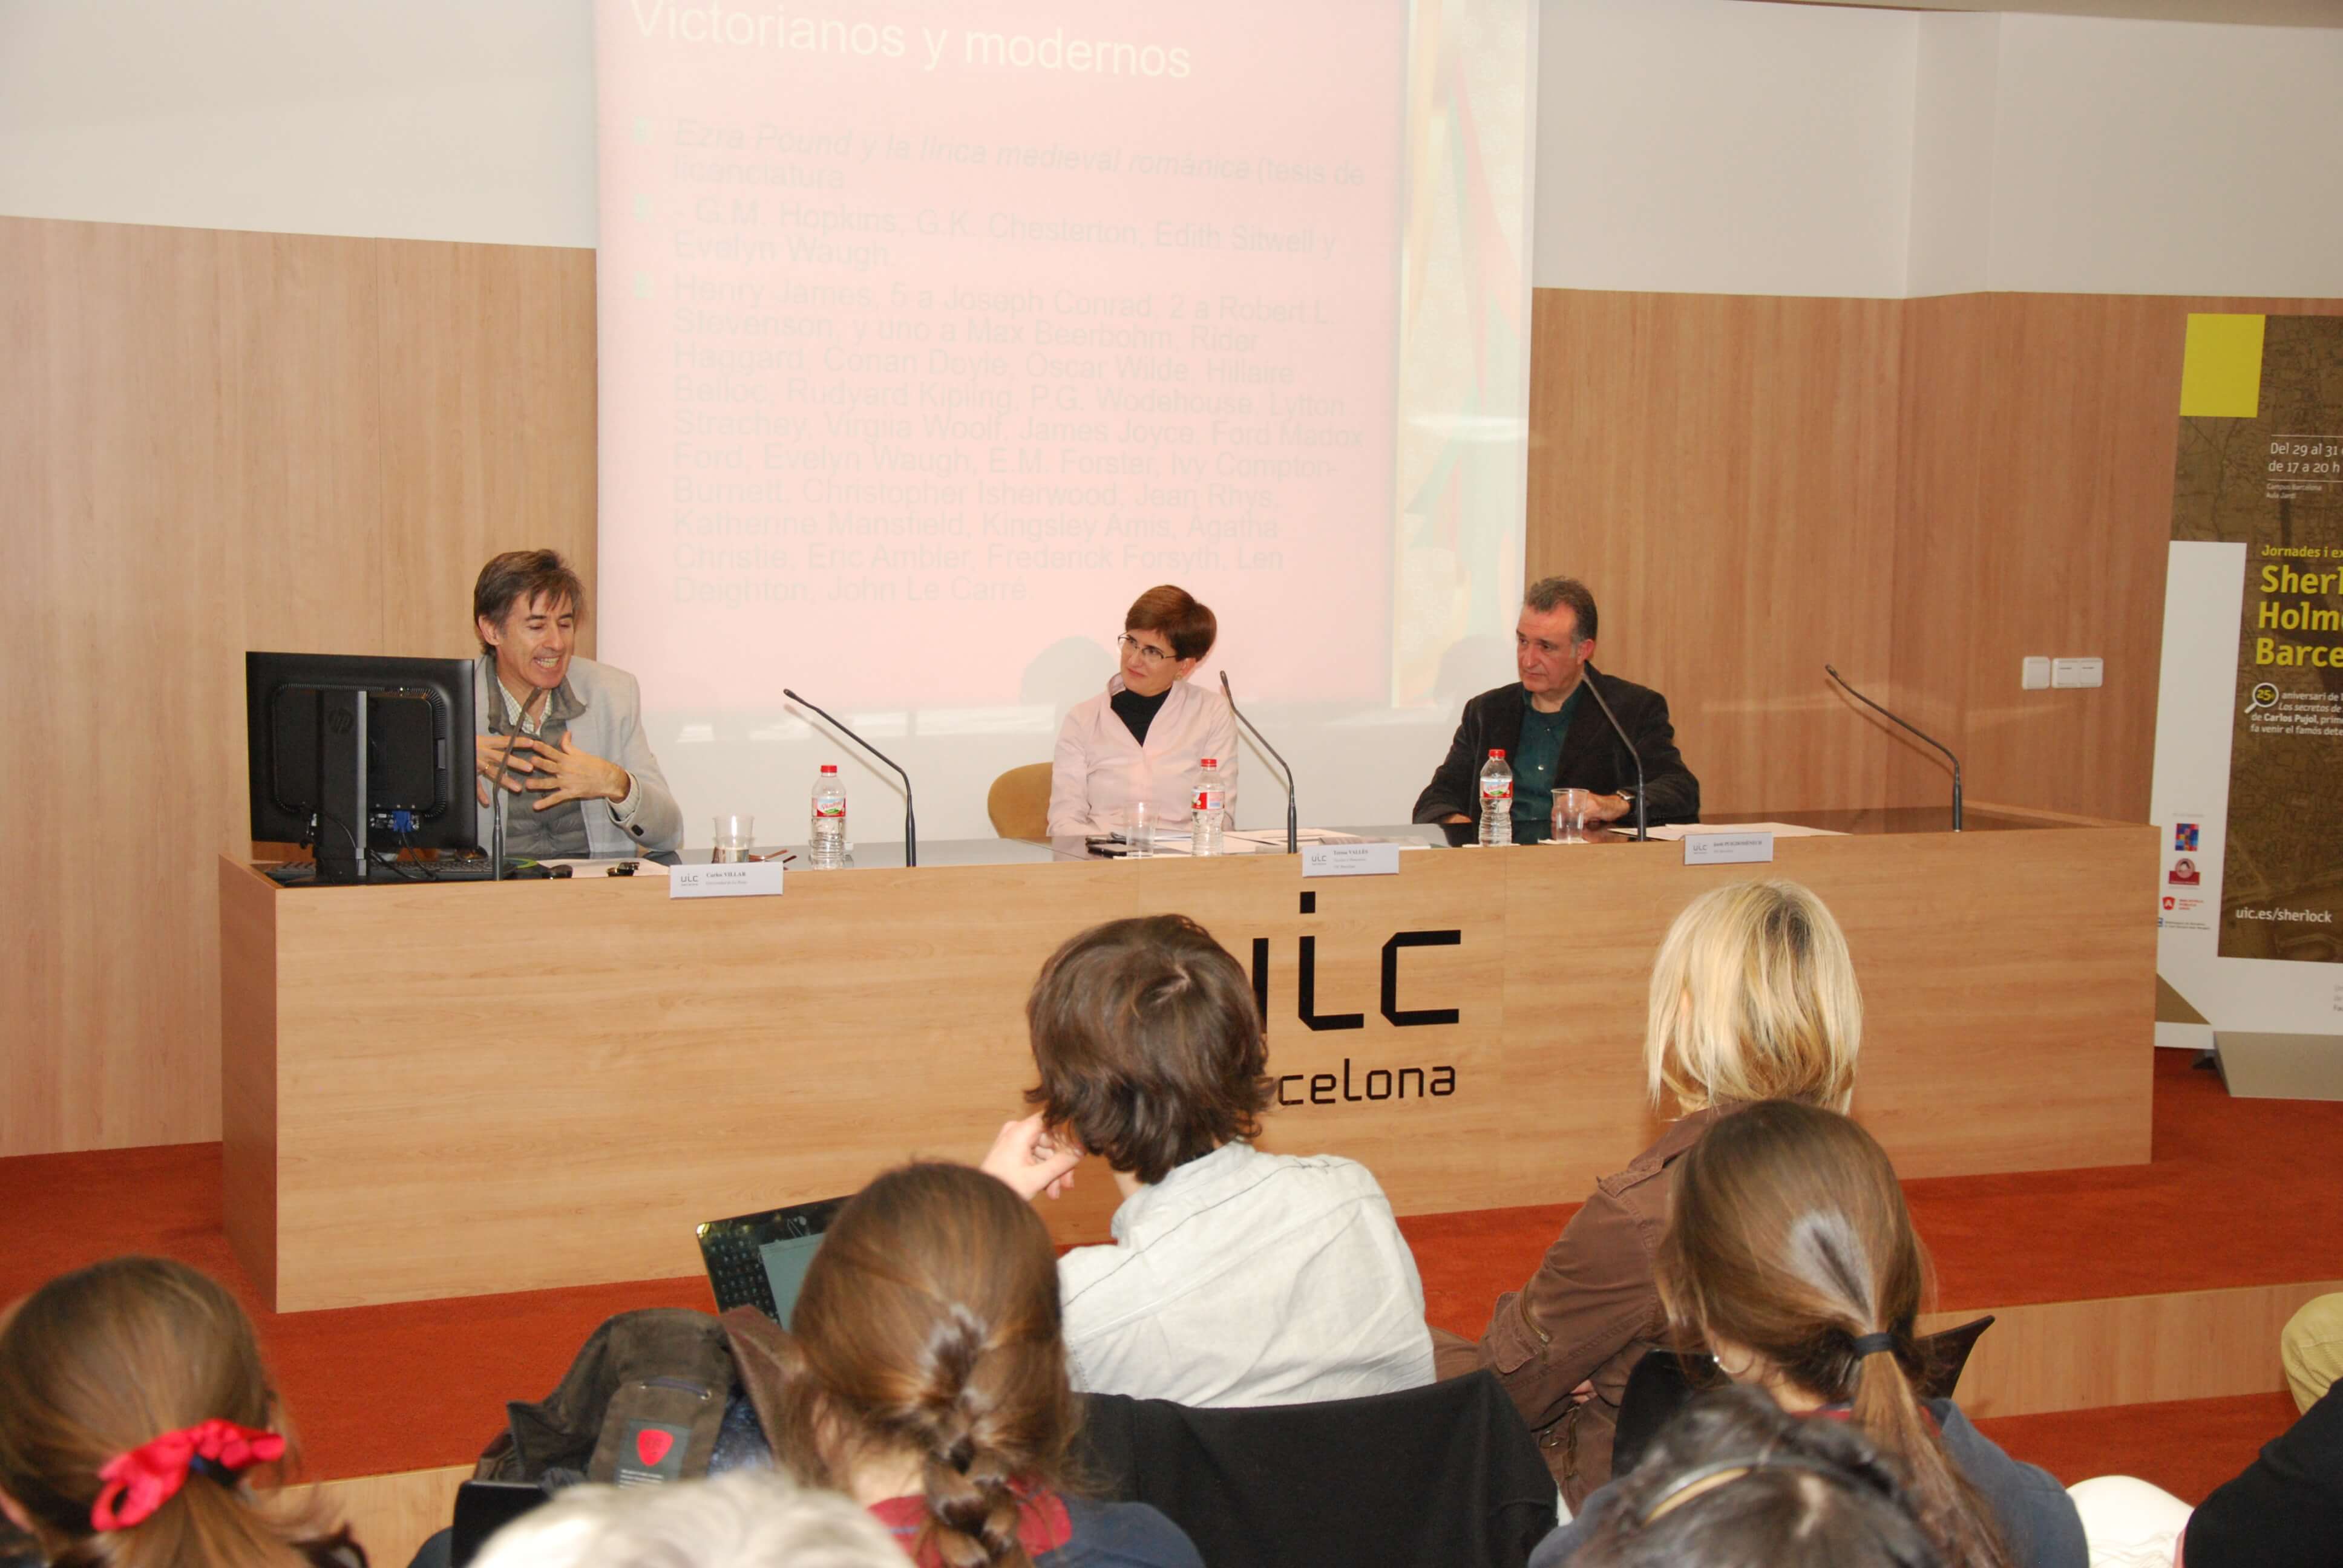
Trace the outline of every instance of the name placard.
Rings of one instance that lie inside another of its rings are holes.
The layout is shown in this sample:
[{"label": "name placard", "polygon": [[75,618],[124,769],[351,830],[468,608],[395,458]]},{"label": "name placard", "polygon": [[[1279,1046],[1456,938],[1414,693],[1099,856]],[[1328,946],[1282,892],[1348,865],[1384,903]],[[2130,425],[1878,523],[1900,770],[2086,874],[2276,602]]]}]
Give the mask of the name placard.
[{"label": "name placard", "polygon": [[670,899],[778,896],[783,892],[783,864],[778,860],[677,866],[669,869],[669,881]]},{"label": "name placard", "polygon": [[1372,843],[1364,844],[1316,844],[1301,846],[1302,877],[1338,876],[1395,875],[1399,870],[1399,846],[1392,843]]},{"label": "name placard", "polygon": [[1723,832],[1689,832],[1683,840],[1684,865],[1770,862],[1775,859],[1775,835],[1770,831],[1732,833]]}]

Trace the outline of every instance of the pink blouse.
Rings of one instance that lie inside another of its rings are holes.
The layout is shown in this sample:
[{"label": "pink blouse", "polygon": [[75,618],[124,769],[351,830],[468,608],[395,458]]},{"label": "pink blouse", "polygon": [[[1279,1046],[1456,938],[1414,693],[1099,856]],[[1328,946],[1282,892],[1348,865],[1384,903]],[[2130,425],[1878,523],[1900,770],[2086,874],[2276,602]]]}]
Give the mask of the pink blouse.
[{"label": "pink blouse", "polygon": [[1125,689],[1119,672],[1101,694],[1072,709],[1056,744],[1047,829],[1052,837],[1110,833],[1127,826],[1123,816],[1135,800],[1148,800],[1161,815],[1162,825],[1174,831],[1187,830],[1202,757],[1216,759],[1226,811],[1233,812],[1237,796],[1237,729],[1232,713],[1221,695],[1182,680],[1173,683],[1149,726],[1143,749],[1111,706],[1111,696]]}]

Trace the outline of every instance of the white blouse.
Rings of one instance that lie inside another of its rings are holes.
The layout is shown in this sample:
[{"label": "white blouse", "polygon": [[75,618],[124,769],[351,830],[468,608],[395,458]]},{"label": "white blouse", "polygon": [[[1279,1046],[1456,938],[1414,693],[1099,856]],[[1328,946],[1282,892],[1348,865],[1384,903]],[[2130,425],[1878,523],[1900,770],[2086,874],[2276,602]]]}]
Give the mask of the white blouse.
[{"label": "white blouse", "polygon": [[1175,680],[1149,726],[1143,748],[1111,706],[1111,696],[1126,689],[1118,672],[1101,694],[1077,706],[1070,712],[1056,746],[1047,828],[1052,837],[1104,834],[1126,826],[1121,815],[1137,800],[1151,802],[1167,827],[1182,831],[1189,820],[1202,757],[1216,759],[1226,811],[1233,813],[1237,797],[1237,729],[1233,714],[1220,694]]}]

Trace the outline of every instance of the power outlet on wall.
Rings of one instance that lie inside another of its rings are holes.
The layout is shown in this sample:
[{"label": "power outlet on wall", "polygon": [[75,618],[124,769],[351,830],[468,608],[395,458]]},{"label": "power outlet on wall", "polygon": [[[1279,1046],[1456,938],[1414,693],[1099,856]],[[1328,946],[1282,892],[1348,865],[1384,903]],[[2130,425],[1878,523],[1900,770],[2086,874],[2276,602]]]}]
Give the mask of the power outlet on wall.
[{"label": "power outlet on wall", "polygon": [[2055,688],[2100,688],[2103,684],[2104,661],[2099,657],[2085,658],[2060,658],[2052,660],[2051,685]]}]

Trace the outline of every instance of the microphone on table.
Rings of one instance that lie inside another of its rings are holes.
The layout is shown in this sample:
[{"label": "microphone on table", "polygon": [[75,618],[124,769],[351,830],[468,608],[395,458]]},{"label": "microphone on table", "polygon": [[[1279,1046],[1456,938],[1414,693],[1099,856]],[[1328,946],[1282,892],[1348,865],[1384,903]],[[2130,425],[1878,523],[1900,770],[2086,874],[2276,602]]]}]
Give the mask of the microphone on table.
[{"label": "microphone on table", "polygon": [[1234,702],[1228,678],[1224,669],[1220,674],[1220,682],[1232,714],[1284,772],[1284,780],[1288,797],[1287,825],[1287,852],[1291,854],[1298,853],[1298,819],[1292,777],[1290,768],[1252,723],[1238,709]]},{"label": "microphone on table", "polygon": [[1895,713],[1871,699],[1847,683],[1830,663],[1825,666],[1827,674],[1850,695],[1891,720],[1944,755],[1951,764],[1953,771],[1951,813],[1952,831],[1963,831],[1963,788],[1960,760],[1951,750]]},{"label": "microphone on table", "polygon": [[901,768],[854,731],[823,709],[789,689],[784,688],[784,697],[815,713],[872,756],[898,773],[905,785],[906,807],[904,822],[906,867],[917,867],[916,829],[912,788],[908,776]]},{"label": "microphone on table", "polygon": [[1593,696],[1598,707],[1631,758],[1636,777],[1634,798],[1636,837],[1637,841],[1647,841],[1647,809],[1645,797],[1644,768],[1638,751],[1600,691],[1590,668],[1581,685]]}]

